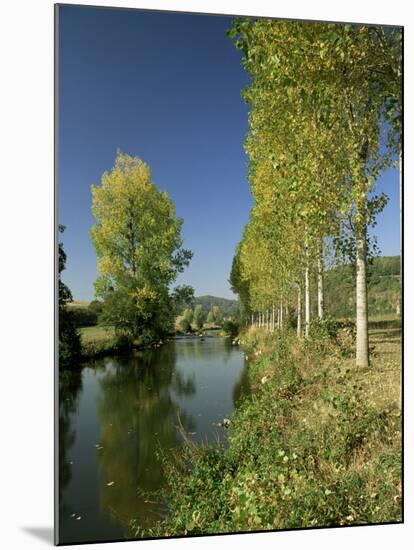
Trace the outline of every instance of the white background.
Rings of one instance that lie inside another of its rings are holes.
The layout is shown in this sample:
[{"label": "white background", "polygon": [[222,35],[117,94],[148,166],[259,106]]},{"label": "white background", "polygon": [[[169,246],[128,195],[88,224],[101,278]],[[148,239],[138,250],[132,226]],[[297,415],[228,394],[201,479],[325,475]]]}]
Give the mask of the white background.
[{"label": "white background", "polygon": [[[49,0],[9,0],[0,6],[0,127],[1,145],[0,190],[0,398],[0,546],[6,549],[35,549],[52,544],[53,504],[53,150],[53,2]],[[375,0],[311,1],[266,2],[262,0],[153,0],[96,1],[90,0],[89,4],[181,10],[233,14],[278,16],[283,17],[405,25],[405,121],[406,129],[405,152],[405,240],[407,244],[405,256],[405,349],[406,438],[405,525],[293,532],[140,542],[116,543],[107,548],[176,548],[248,548],[255,544],[263,547],[337,549],[365,546],[388,549],[392,547],[407,548],[410,535],[414,541],[413,416],[412,396],[414,388],[411,370],[412,346],[410,341],[412,316],[409,310],[414,295],[410,287],[413,262],[410,250],[413,239],[412,209],[414,204],[411,184],[413,173],[414,21],[409,12],[409,2]]]}]

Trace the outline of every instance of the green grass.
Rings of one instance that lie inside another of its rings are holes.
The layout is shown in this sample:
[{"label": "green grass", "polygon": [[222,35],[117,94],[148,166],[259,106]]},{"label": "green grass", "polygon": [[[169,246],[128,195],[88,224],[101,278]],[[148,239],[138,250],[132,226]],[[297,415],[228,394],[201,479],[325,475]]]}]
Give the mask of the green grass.
[{"label": "green grass", "polygon": [[120,349],[119,342],[115,334],[115,330],[110,327],[91,326],[93,327],[85,327],[78,329],[81,335],[82,355],[84,359],[88,359],[117,352]]},{"label": "green grass", "polygon": [[74,308],[88,308],[90,304],[90,302],[88,301],[75,300],[67,303],[67,306],[69,309]]},{"label": "green grass", "polygon": [[91,326],[93,327],[85,327],[78,329],[81,335],[81,339],[83,344],[97,343],[108,342],[112,341],[115,337],[115,330],[111,327]]},{"label": "green grass", "polygon": [[369,369],[357,369],[354,365],[352,335],[341,330],[335,339],[329,338],[321,329],[311,340],[298,342],[294,332],[268,333],[259,329],[251,329],[242,336],[243,347],[249,359],[250,379],[254,393],[235,410],[229,432],[229,447],[199,446],[189,443],[174,455],[161,455],[169,485],[165,495],[171,514],[151,529],[143,530],[133,521],[133,531],[136,536],[151,536],[218,533],[270,529],[366,524],[401,521],[401,457],[400,360],[401,330],[396,319],[378,319],[371,329],[372,363]]}]

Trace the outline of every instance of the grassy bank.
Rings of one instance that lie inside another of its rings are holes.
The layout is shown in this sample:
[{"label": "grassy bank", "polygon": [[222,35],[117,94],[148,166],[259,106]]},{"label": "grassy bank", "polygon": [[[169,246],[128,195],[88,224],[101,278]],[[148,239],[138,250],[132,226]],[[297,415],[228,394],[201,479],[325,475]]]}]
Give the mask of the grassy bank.
[{"label": "grassy bank", "polygon": [[90,326],[92,327],[86,327],[80,328],[82,356],[85,359],[102,356],[107,354],[114,353],[118,350],[117,340],[114,329],[110,327]]},{"label": "grassy bank", "polygon": [[114,327],[92,326],[78,329],[81,337],[81,347],[82,359],[84,360],[122,353],[136,348],[136,350],[150,348],[159,347],[161,340],[147,341],[132,340],[128,335],[116,334]]},{"label": "grassy bank", "polygon": [[311,339],[299,342],[293,332],[269,333],[253,328],[241,337],[248,360],[253,393],[234,413],[230,427],[228,448],[188,444],[177,454],[162,457],[169,486],[164,495],[170,510],[170,515],[151,529],[143,530],[135,521],[133,528],[136,536],[154,536],[211,533],[307,527],[364,524],[401,521],[401,422],[400,399],[400,330],[398,323],[378,323],[370,330],[373,349],[371,368],[363,370],[355,368],[352,351],[352,335],[345,330],[329,336],[326,329],[317,326]]}]

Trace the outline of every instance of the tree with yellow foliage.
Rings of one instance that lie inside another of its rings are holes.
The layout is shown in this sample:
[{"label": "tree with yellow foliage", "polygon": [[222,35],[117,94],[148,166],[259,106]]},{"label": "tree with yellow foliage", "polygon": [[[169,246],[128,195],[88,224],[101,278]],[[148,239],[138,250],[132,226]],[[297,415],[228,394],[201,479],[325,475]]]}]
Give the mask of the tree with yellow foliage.
[{"label": "tree with yellow foliage", "polygon": [[149,166],[137,157],[132,157],[118,151],[112,172],[103,174],[100,185],[92,185],[92,213],[97,221],[90,232],[97,256],[99,276],[95,284],[96,295],[104,300],[103,320],[106,324],[115,326],[117,331],[128,334],[134,339],[147,340],[159,335],[170,329],[174,314],[170,286],[188,264],[192,256],[191,252],[182,248],[183,241],[181,235],[182,220],[176,217],[174,205],[165,191],[159,191],[152,181]]}]

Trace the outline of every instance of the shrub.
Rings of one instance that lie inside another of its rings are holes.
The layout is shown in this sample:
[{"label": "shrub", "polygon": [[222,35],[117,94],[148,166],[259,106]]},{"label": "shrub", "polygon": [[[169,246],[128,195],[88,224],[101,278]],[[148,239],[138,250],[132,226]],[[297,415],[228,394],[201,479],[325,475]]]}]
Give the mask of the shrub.
[{"label": "shrub", "polygon": [[133,338],[129,335],[125,334],[121,334],[117,336],[114,344],[115,348],[119,351],[124,351],[129,350],[133,348],[134,344]]},{"label": "shrub", "polygon": [[231,320],[228,319],[223,322],[223,326],[222,327],[226,335],[227,335],[232,338],[234,338],[238,335],[240,327],[239,323],[235,321]]},{"label": "shrub", "polygon": [[81,307],[71,306],[70,309],[70,314],[72,315],[74,324],[78,328],[98,325],[98,315],[96,311],[90,309],[85,307]]},{"label": "shrub", "polygon": [[64,308],[62,308],[59,313],[59,367],[76,367],[81,357],[81,342],[80,335],[78,331],[71,312]]},{"label": "shrub", "polygon": [[191,324],[187,317],[182,317],[179,322],[179,326],[182,332],[185,334],[191,331]]}]

